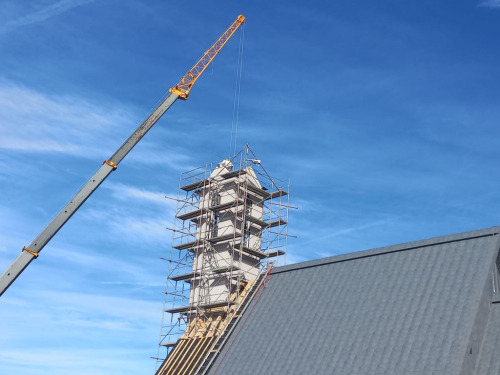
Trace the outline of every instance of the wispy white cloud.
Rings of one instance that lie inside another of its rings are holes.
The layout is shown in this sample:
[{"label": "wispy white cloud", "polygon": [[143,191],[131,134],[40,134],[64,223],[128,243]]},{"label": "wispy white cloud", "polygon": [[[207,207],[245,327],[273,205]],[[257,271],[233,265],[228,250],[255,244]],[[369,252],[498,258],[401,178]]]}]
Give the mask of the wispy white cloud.
[{"label": "wispy white cloud", "polygon": [[[117,318],[121,321],[128,322],[134,321],[139,318],[153,323],[157,323],[158,317],[158,312],[157,308],[160,303],[140,300],[139,299],[113,296],[85,294],[80,293],[60,292],[46,292],[41,295],[46,300],[52,301],[61,310],[71,309],[73,311],[86,313],[92,310],[92,315],[97,316],[102,315]],[[115,329],[115,327],[110,327],[110,329]],[[133,325],[129,328],[133,329]],[[81,324],[86,324],[82,321]]]},{"label": "wispy white cloud", "polygon": [[170,222],[160,218],[138,219],[130,216],[114,222],[110,225],[118,232],[120,232],[125,236],[133,238],[137,240],[139,238],[148,241],[153,241],[159,239],[163,239],[165,242],[168,238],[168,234],[166,229],[168,226],[172,226]]},{"label": "wispy white cloud", "polygon": [[156,215],[152,215],[150,211],[140,214],[128,213],[122,210],[114,209],[88,209],[80,214],[81,217],[94,223],[102,223],[108,227],[114,235],[119,236],[122,240],[125,239],[132,243],[167,243],[169,238],[169,234],[166,228],[173,226],[171,222],[164,218],[173,218],[173,210],[170,215],[169,212]]},{"label": "wispy white cloud", "polygon": [[[137,260],[132,261],[128,258],[124,259],[118,258],[101,251],[75,247],[68,249],[64,249],[57,247],[52,247],[50,251],[52,259],[56,258],[61,261],[69,268],[76,266],[80,269],[84,268],[86,272],[106,272],[113,280],[101,283],[106,284],[113,285],[152,286],[161,287],[163,282],[163,278],[158,278],[153,284],[151,275],[153,272],[151,268],[151,262],[155,262],[159,260],[153,257],[149,254]],[[139,253],[134,254],[127,251],[127,256],[135,257],[139,256]],[[144,273],[145,269],[149,269],[149,273]],[[110,267],[111,263],[114,266]]]},{"label": "wispy white cloud", "polygon": [[195,168],[192,164],[192,157],[190,156],[188,151],[178,146],[174,146],[179,139],[188,139],[184,136],[179,136],[174,133],[173,135],[165,135],[165,139],[171,140],[168,148],[153,141],[143,141],[142,145],[145,146],[128,156],[128,161],[138,163],[142,165],[160,165],[167,166],[173,170],[182,172]]},{"label": "wispy white cloud", "polygon": [[[17,298],[3,296],[0,311],[0,329],[4,335],[13,338],[8,345],[0,344],[0,361],[3,370],[11,366],[14,373],[25,372],[41,374],[65,374],[69,373],[82,374],[88,373],[99,374],[108,374],[117,371],[124,374],[141,372],[140,367],[152,366],[149,356],[154,354],[161,303],[152,302],[130,297],[119,297],[108,295],[96,295],[74,292],[48,292],[39,290],[28,299],[24,295]],[[116,350],[113,344],[130,342],[134,342],[135,349]],[[29,314],[19,314],[20,309],[27,311],[34,309],[38,311],[36,320],[31,319]],[[25,345],[27,341],[33,343],[33,351],[26,357]],[[21,325],[24,329],[18,330]]]},{"label": "wispy white cloud", "polygon": [[[124,141],[128,135],[123,129],[135,130],[138,117],[125,106],[111,100],[98,102],[83,97],[68,95],[48,95],[0,78],[0,125],[2,132],[0,139],[0,149],[33,153],[61,153],[85,158],[106,157],[121,144],[119,137],[110,135],[121,135]],[[174,144],[178,136],[159,131],[159,137],[143,140],[140,147],[126,157],[127,162],[132,164],[164,166],[176,171],[191,170],[191,157],[188,151]],[[164,136],[171,140],[167,149],[162,142]],[[0,175],[6,172],[2,168]]]},{"label": "wispy white cloud", "polygon": [[87,156],[96,154],[89,152],[91,144],[95,150],[101,150],[107,143],[105,134],[112,134],[113,130],[124,124],[130,124],[133,117],[125,108],[110,103],[102,104],[93,103],[84,98],[68,96],[46,95],[33,90],[4,80],[0,80],[0,125],[2,129],[2,136],[0,140],[0,148],[12,150],[55,152]]},{"label": "wispy white cloud", "polygon": [[80,149],[77,145],[69,143],[62,143],[52,140],[37,141],[24,139],[24,140],[14,137],[6,137],[0,140],[0,148],[15,150],[36,151],[40,151],[57,152],[69,154],[75,154],[79,153]]},{"label": "wispy white cloud", "polygon": [[[333,239],[345,237],[361,231],[376,227],[383,228],[391,222],[395,221],[397,217],[388,218],[375,220],[369,222],[365,222],[359,225],[348,226],[348,225],[335,229],[330,226],[326,227],[314,227],[304,232],[305,241],[294,243],[291,248],[296,257],[300,257],[304,252],[300,251],[306,248],[308,249],[316,247],[318,249],[314,251],[314,258],[331,256],[338,251],[344,249],[336,249],[333,243]],[[325,243],[329,243],[327,247],[320,246]],[[326,247],[330,251],[323,251]]]},{"label": "wispy white cloud", "polygon": [[[288,250],[286,256],[286,263],[287,265],[303,262],[309,260],[311,259],[306,257],[295,253],[296,252],[292,251]],[[281,263],[277,265],[282,265]]]},{"label": "wispy white cloud", "polygon": [[[123,238],[127,238],[131,241],[136,242],[166,242],[170,236],[166,228],[173,226],[172,222],[165,219],[173,219],[175,210],[176,202],[173,200],[165,198],[165,194],[158,191],[153,191],[146,189],[121,183],[109,183],[103,186],[112,191],[115,198],[125,201],[134,200],[140,202],[142,209],[138,212],[129,212],[126,207],[114,207],[110,209],[87,209],[81,214],[84,218],[93,222],[101,222],[109,227],[111,231]],[[145,204],[150,204],[147,208]]]},{"label": "wispy white cloud", "polygon": [[487,0],[489,1],[485,1],[479,4],[479,6],[484,7],[496,8],[500,8],[500,0]]},{"label": "wispy white cloud", "polygon": [[7,23],[2,27],[0,27],[0,33],[4,33],[18,28],[32,24],[41,22],[56,16],[67,11],[79,6],[86,5],[96,0],[62,0],[46,5],[40,6],[39,8],[28,14],[26,14]]},{"label": "wispy white cloud", "polygon": [[[15,207],[9,207],[7,200],[0,203],[0,259],[3,252],[10,262],[15,259],[23,245],[27,245],[27,243],[30,239],[26,232],[26,229],[31,227],[30,218],[24,217]],[[22,226],[18,224],[23,223]]]},{"label": "wispy white cloud", "polygon": [[131,198],[134,199],[149,201],[157,204],[169,206],[173,209],[175,206],[175,201],[170,200],[166,198],[164,193],[156,191],[152,191],[128,185],[120,183],[109,183],[103,186],[113,191],[114,196],[119,199],[126,200]]},{"label": "wispy white cloud", "polygon": [[70,373],[77,375],[85,375],[91,373],[95,375],[106,375],[120,369],[120,374],[135,374],[144,372],[144,367],[148,368],[152,366],[151,359],[148,364],[146,359],[154,352],[146,352],[143,350],[118,350],[111,348],[104,349],[82,348],[78,346],[68,345],[63,347],[45,348],[33,348],[30,352],[29,358],[27,358],[25,349],[20,348],[16,350],[2,350],[0,356],[0,360],[4,365],[2,368],[7,370],[11,366],[9,373],[19,373],[19,369],[24,369],[25,373],[35,373],[39,375],[61,375]]}]

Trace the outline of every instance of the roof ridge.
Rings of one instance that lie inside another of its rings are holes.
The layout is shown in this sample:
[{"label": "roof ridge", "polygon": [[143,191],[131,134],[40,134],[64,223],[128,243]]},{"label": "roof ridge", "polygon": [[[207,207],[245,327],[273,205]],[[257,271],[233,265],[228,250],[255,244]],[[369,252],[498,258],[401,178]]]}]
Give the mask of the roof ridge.
[{"label": "roof ridge", "polygon": [[449,235],[414,241],[372,249],[338,255],[284,266],[274,268],[272,274],[282,273],[301,269],[305,269],[329,264],[338,263],[381,255],[406,251],[449,243],[463,241],[496,235],[500,233],[500,226],[497,226],[488,228]]}]

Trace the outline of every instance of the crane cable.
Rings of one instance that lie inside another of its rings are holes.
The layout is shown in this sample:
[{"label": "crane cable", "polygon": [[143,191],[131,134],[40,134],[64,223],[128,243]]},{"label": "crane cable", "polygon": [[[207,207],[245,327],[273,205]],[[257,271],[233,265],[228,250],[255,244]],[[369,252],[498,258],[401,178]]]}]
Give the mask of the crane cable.
[{"label": "crane cable", "polygon": [[241,28],[239,49],[238,54],[238,60],[236,72],[236,78],[234,99],[231,129],[231,134],[229,148],[229,160],[236,155],[237,135],[238,129],[239,115],[241,87],[242,69],[243,61],[244,39],[244,32],[245,24],[242,24]]}]

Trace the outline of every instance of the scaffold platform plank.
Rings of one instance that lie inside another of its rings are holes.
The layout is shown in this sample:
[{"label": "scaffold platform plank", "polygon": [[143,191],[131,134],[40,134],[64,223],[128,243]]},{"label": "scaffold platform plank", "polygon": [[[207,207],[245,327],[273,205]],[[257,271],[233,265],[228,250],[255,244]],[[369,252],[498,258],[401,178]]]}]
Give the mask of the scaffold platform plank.
[{"label": "scaffold platform plank", "polygon": [[[236,303],[233,301],[229,301],[225,300],[227,301],[218,301],[206,304],[200,305],[197,308],[203,310],[207,310],[233,305]],[[179,307],[165,310],[165,312],[170,313],[192,314],[196,312],[196,308],[191,307],[193,306],[182,306],[184,307]]]},{"label": "scaffold platform plank", "polygon": [[206,179],[198,181],[197,181],[180,187],[180,189],[188,192],[196,189],[210,184],[210,180]]},{"label": "scaffold platform plank", "polygon": [[236,271],[240,270],[240,268],[236,266],[229,266],[225,267],[221,267],[216,269],[213,269],[211,272],[218,274],[226,273],[232,271]]},{"label": "scaffold platform plank", "polygon": [[220,177],[226,180],[231,178],[236,177],[240,175],[246,174],[246,171],[242,170],[234,170],[236,171],[232,171],[219,176]]},{"label": "scaffold platform plank", "polygon": [[270,223],[269,223],[268,227],[270,228],[275,227],[280,225],[284,225],[288,223],[285,220],[281,219],[279,220],[273,221]]},{"label": "scaffold platform plank", "polygon": [[172,313],[187,313],[190,309],[190,307],[188,306],[181,306],[183,307],[178,307],[165,310],[165,312]]},{"label": "scaffold platform plank", "polygon": [[204,309],[204,310],[222,307],[229,306],[229,305],[233,305],[236,303],[233,301],[229,301],[225,300],[227,301],[218,301],[206,304],[200,305],[197,307],[200,309]]},{"label": "scaffold platform plank", "polygon": [[277,190],[279,191],[272,192],[269,196],[269,197],[264,200],[266,200],[287,195],[288,193],[282,190]]},{"label": "scaffold platform plank", "polygon": [[240,199],[236,200],[224,203],[213,206],[210,207],[210,210],[216,212],[224,210],[241,205],[245,202],[244,201]]},{"label": "scaffold platform plank", "polygon": [[245,215],[245,218],[249,221],[262,227],[263,228],[270,226],[268,225],[270,224],[266,222],[253,216],[249,215]]},{"label": "scaffold platform plank", "polygon": [[215,237],[207,240],[208,241],[211,243],[214,243],[231,239],[241,237],[241,234],[236,232],[235,234],[234,232],[228,234]]},{"label": "scaffold platform plank", "polygon": [[173,248],[180,250],[182,250],[190,248],[196,246],[198,241],[195,240],[195,241],[188,242],[173,246]]},{"label": "scaffold platform plank", "polygon": [[267,253],[258,250],[252,249],[246,246],[241,246],[241,244],[236,244],[235,246],[235,250],[239,251],[240,250],[248,254],[256,257],[260,259],[262,259],[274,257],[285,254],[286,253],[280,250],[271,251]]},{"label": "scaffold platform plank", "polygon": [[279,197],[284,196],[288,194],[286,191],[282,190],[278,190],[271,193],[270,193],[262,188],[257,187],[251,184],[247,184],[247,189],[257,195],[258,195],[262,197],[264,201],[266,200],[273,199]]},{"label": "scaffold platform plank", "polygon": [[184,274],[183,274],[172,277],[170,277],[170,280],[177,281],[185,280],[200,276],[201,274],[198,272],[192,272]]},{"label": "scaffold platform plank", "polygon": [[267,255],[267,258],[271,258],[273,257],[285,255],[285,252],[281,250],[275,250],[273,251],[269,251],[268,253],[264,253]]},{"label": "scaffold platform plank", "polygon": [[177,342],[170,342],[168,343],[161,343],[160,346],[169,347],[173,347],[177,345]]},{"label": "scaffold platform plank", "polygon": [[241,248],[241,244],[236,244],[234,249],[239,251],[240,249],[244,252],[248,254],[256,257],[260,259],[263,259],[267,257],[268,256],[264,253],[260,251],[252,249],[246,246],[242,246]]},{"label": "scaffold platform plank", "polygon": [[179,215],[176,216],[176,218],[182,220],[186,220],[194,218],[202,215],[209,211],[205,208],[201,208],[196,210],[195,210]]},{"label": "scaffold platform plank", "polygon": [[269,199],[267,198],[271,195],[267,191],[263,189],[250,184],[247,184],[247,189],[252,192],[260,196],[265,199]]}]

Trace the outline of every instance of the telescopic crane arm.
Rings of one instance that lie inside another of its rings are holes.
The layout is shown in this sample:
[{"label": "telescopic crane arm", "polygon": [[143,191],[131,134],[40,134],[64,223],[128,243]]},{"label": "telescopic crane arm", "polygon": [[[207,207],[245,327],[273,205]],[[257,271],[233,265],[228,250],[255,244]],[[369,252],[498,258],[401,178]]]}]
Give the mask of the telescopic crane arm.
[{"label": "telescopic crane arm", "polygon": [[100,185],[117,167],[122,160],[170,107],[178,98],[186,100],[192,87],[196,81],[232,36],[245,20],[244,16],[240,15],[212,46],[208,49],[200,59],[175,86],[170,89],[170,93],[137,129],[112,156],[109,160],[105,160],[99,169],[87,182],[82,188],[35,239],[28,247],[24,247],[21,253],[2,275],[0,279],[0,297],[33,260],[37,258],[40,252],[51,239]]}]

